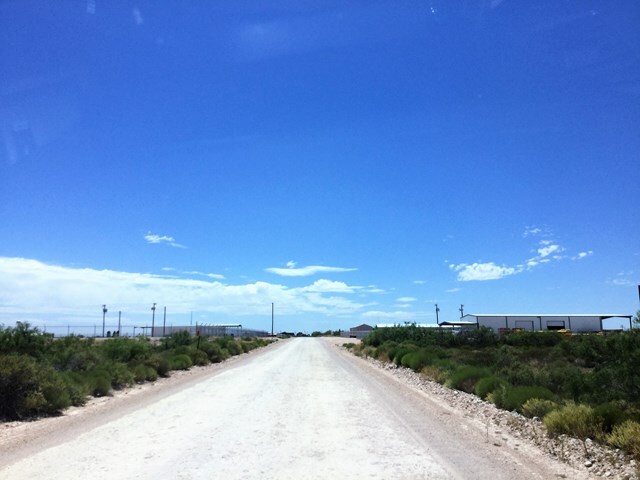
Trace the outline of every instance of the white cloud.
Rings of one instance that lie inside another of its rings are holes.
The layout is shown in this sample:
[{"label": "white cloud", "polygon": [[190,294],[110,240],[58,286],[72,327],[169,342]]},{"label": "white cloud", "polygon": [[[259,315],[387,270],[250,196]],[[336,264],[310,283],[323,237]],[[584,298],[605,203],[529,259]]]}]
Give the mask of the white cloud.
[{"label": "white cloud", "polygon": [[607,283],[612,284],[618,286],[622,286],[626,287],[639,285],[640,281],[632,281],[634,271],[628,271],[626,272],[619,272],[614,279],[607,279]]},{"label": "white cloud", "polygon": [[121,310],[132,319],[137,315],[146,320],[150,304],[166,305],[172,313],[196,311],[214,313],[228,316],[265,315],[272,302],[276,303],[280,314],[285,315],[310,313],[327,315],[356,314],[365,306],[343,297],[329,296],[325,292],[347,292],[351,287],[337,283],[316,283],[308,288],[290,288],[283,285],[260,282],[230,286],[217,280],[203,280],[188,278],[177,278],[160,275],[88,268],[77,268],[48,264],[32,259],[0,257],[0,322],[22,320],[31,316],[46,319],[48,324],[52,324],[57,320],[79,318],[85,323],[101,315],[100,306],[105,303],[110,310]]},{"label": "white cloud", "polygon": [[413,284],[422,285],[427,283],[427,281],[423,280],[415,280],[414,279]]},{"label": "white cloud", "polygon": [[[358,270],[354,268],[332,267],[328,266],[309,266],[297,268],[295,266],[291,266],[287,268],[270,267],[264,270],[268,272],[283,276],[308,276],[320,273],[348,272]],[[291,263],[296,264],[292,262],[288,262],[287,265]]]},{"label": "white cloud", "polygon": [[537,253],[538,251],[539,256],[542,258],[546,257],[555,252],[559,252],[563,250],[561,248],[559,245],[555,244],[551,244],[548,242],[541,242],[541,244],[546,246],[538,248]]},{"label": "white cloud", "polygon": [[572,260],[579,260],[593,255],[593,251],[590,250],[588,251],[579,252],[576,256],[572,257]]},{"label": "white cloud", "polygon": [[487,263],[460,264],[456,265],[452,264],[449,265],[450,268],[458,273],[457,277],[458,281],[482,281],[499,279],[519,272],[519,270],[513,267],[504,266],[499,266],[492,262],[485,262]]},{"label": "white cloud", "polygon": [[178,248],[186,248],[184,245],[177,243],[173,237],[165,235],[158,235],[148,232],[143,238],[150,244],[167,244],[173,247]]},{"label": "white cloud", "polygon": [[541,228],[534,226],[527,226],[524,231],[523,233],[523,237],[534,236],[535,236],[539,235],[543,233],[543,230]]},{"label": "white cloud", "polygon": [[406,296],[407,297],[400,297],[396,299],[396,301],[402,303],[414,302],[418,299],[414,297],[410,297]]},{"label": "white cloud", "polygon": [[302,288],[302,290],[312,292],[321,292],[344,293],[353,293],[356,289],[360,289],[362,287],[354,287],[350,286],[343,282],[337,281],[333,281],[325,279],[319,279],[311,285]]},{"label": "white cloud", "polygon": [[444,291],[447,293],[454,293],[462,290],[460,289],[462,288],[451,288]]}]

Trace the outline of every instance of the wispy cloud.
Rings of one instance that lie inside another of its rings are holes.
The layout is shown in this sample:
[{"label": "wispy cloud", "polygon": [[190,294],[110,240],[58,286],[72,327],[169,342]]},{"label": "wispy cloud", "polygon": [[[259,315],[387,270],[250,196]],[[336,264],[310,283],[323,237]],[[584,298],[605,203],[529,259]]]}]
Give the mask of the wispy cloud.
[{"label": "wispy cloud", "polygon": [[627,271],[625,272],[620,272],[613,278],[608,279],[607,282],[609,284],[626,287],[638,285],[640,284],[640,280],[633,280],[634,271]]},{"label": "wispy cloud", "polygon": [[406,297],[400,297],[396,299],[396,301],[402,303],[414,302],[418,299],[414,297],[404,296]]},{"label": "wispy cloud", "polygon": [[580,260],[593,255],[593,251],[590,250],[588,251],[579,252],[576,256],[572,257],[572,260]]},{"label": "wispy cloud", "polygon": [[290,261],[286,264],[288,268],[272,267],[266,268],[265,271],[282,276],[294,277],[303,276],[309,276],[321,273],[332,273],[356,271],[356,268],[349,268],[326,266],[319,266],[317,265],[301,267],[296,267],[297,263]]},{"label": "wispy cloud", "polygon": [[169,245],[176,248],[186,248],[184,245],[180,244],[175,241],[174,237],[165,235],[159,235],[148,232],[143,238],[150,244],[164,244]]},{"label": "wispy cloud", "polygon": [[174,272],[179,274],[188,275],[204,276],[205,277],[220,280],[224,279],[225,277],[224,275],[215,273],[208,273],[197,271],[187,271],[179,270],[173,267],[162,267],[161,270],[167,272]]},{"label": "wispy cloud", "polygon": [[543,233],[543,231],[541,228],[534,226],[527,226],[524,231],[523,233],[523,237],[535,236],[539,235]]},{"label": "wispy cloud", "polygon": [[447,293],[453,293],[463,290],[460,288],[451,288],[444,291]]},{"label": "wispy cloud", "polygon": [[427,283],[427,281],[423,280],[415,280],[411,283],[418,285],[423,285]]}]

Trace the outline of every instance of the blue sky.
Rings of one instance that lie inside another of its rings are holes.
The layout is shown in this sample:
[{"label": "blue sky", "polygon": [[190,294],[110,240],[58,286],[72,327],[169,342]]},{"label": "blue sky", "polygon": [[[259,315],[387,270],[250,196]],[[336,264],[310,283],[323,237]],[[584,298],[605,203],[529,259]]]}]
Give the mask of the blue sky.
[{"label": "blue sky", "polygon": [[167,307],[172,324],[193,320],[270,329],[272,301],[276,306],[276,330],[306,331],[345,328],[363,323],[435,322],[434,303],[440,304],[441,319],[456,319],[460,303],[468,313],[634,313],[638,308],[637,284],[640,280],[640,225],[637,202],[640,169],[640,6],[637,2],[408,1],[348,2],[273,1],[259,7],[258,2],[41,1],[0,1],[0,324],[28,320],[39,325],[90,325],[101,321],[101,304],[108,304],[110,319],[120,309],[129,325],[149,323],[151,303]]}]

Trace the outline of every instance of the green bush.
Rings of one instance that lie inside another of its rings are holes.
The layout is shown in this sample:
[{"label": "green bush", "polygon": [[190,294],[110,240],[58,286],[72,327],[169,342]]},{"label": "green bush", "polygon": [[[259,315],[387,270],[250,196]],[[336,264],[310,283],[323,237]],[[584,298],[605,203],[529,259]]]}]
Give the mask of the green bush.
[{"label": "green bush", "polygon": [[109,395],[111,390],[112,382],[111,376],[108,371],[101,369],[97,369],[85,373],[85,380],[89,388],[90,394],[96,397]]},{"label": "green bush", "polygon": [[622,423],[626,419],[626,415],[623,409],[615,402],[608,402],[594,407],[593,411],[594,415],[598,418],[605,433],[611,432],[615,425]]},{"label": "green bush", "polygon": [[209,361],[213,363],[217,363],[225,360],[228,356],[224,357],[222,348],[217,342],[203,342],[200,347],[203,352],[205,352],[208,357]]},{"label": "green bush", "polygon": [[193,364],[190,356],[186,354],[177,354],[170,357],[169,361],[173,370],[188,370]]},{"label": "green bush", "polygon": [[108,339],[100,343],[100,348],[108,360],[115,362],[128,363],[132,361],[138,361],[143,360],[149,357],[152,350],[152,346],[147,338],[140,338],[132,339],[124,337],[117,337]]},{"label": "green bush", "polygon": [[640,460],[640,423],[632,420],[628,420],[614,427],[611,433],[606,437],[607,443],[613,447],[621,449],[634,456],[638,460]]},{"label": "green bush", "polygon": [[167,377],[171,368],[170,362],[165,357],[157,353],[152,355],[145,361],[145,365],[146,365],[152,368],[162,377]]},{"label": "green bush", "polygon": [[474,390],[476,395],[484,399],[486,399],[489,394],[493,392],[497,389],[506,386],[507,382],[497,377],[493,376],[487,376],[479,379],[475,385],[475,389]]},{"label": "green bush", "polygon": [[535,417],[542,418],[552,411],[558,408],[558,405],[553,401],[544,399],[536,398],[532,398],[523,403],[521,410],[522,414],[526,417],[531,418]]},{"label": "green bush", "polygon": [[88,384],[82,374],[77,372],[67,371],[60,374],[60,375],[66,386],[66,390],[69,395],[70,401],[73,406],[81,406],[85,404],[87,397],[91,392]]},{"label": "green bush", "polygon": [[416,347],[412,345],[410,346],[402,345],[404,346],[400,346],[395,350],[393,359],[394,363],[398,366],[401,366],[402,358],[407,354],[416,351]]},{"label": "green bush", "polygon": [[191,352],[190,351],[189,355],[192,361],[193,365],[197,365],[201,366],[206,365],[209,363],[209,359],[208,354],[203,351],[199,350],[195,350]]},{"label": "green bush", "polygon": [[133,369],[133,373],[134,379],[136,383],[141,383],[145,381],[146,381],[147,373],[147,366],[143,364],[137,364],[139,365],[135,365]]},{"label": "green bush", "polygon": [[108,372],[111,377],[111,384],[113,388],[118,389],[130,386],[135,382],[134,375],[128,367],[124,363],[118,362],[112,362],[107,364],[103,368]]},{"label": "green bush", "polygon": [[492,374],[489,369],[485,368],[470,366],[466,366],[457,370],[452,374],[447,382],[448,387],[464,391],[468,393],[472,393],[476,384],[479,379],[488,377]]},{"label": "green bush", "polygon": [[544,423],[550,436],[555,436],[563,434],[574,436],[581,439],[602,437],[602,426],[600,421],[590,406],[582,404],[577,404],[570,402],[559,409],[549,412],[544,418]]},{"label": "green bush", "polygon": [[522,407],[524,403],[533,398],[549,400],[553,400],[553,393],[549,390],[543,387],[531,386],[507,386],[495,390],[486,397],[498,407],[510,411],[515,410],[522,413]]},{"label": "green bush", "polygon": [[184,346],[189,345],[193,342],[190,333],[187,331],[178,331],[167,337],[163,337],[160,342],[161,348],[167,350],[173,349],[179,346]]},{"label": "green bush", "polygon": [[158,378],[158,374],[156,370],[152,367],[148,366],[146,366],[146,380],[152,382],[156,381]]}]

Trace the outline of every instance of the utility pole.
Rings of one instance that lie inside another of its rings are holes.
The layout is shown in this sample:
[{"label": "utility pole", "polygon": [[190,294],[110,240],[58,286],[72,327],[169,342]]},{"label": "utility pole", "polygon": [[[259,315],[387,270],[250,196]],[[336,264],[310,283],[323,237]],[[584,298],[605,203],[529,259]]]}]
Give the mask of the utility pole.
[{"label": "utility pole", "polygon": [[274,305],[273,301],[271,305],[272,307],[272,311],[271,334],[272,338],[274,335]]},{"label": "utility pole", "polygon": [[152,321],[151,334],[150,336],[152,337],[154,333],[154,329],[155,317],[156,303],[153,303],[153,305],[151,309],[152,311]]},{"label": "utility pole", "polygon": [[162,334],[163,338],[165,336],[166,320],[166,305],[164,308],[163,325],[163,332]]},{"label": "utility pole", "polygon": [[120,336],[121,324],[121,311],[119,311],[118,314],[118,336]]},{"label": "utility pole", "polygon": [[464,306],[462,303],[459,310],[460,312],[460,318],[463,318],[464,314]]},{"label": "utility pole", "polygon": [[106,307],[106,305],[102,305],[103,309],[102,310],[103,314],[102,331],[102,337],[106,336],[105,335],[105,317],[108,310]]},{"label": "utility pole", "polygon": [[440,308],[439,310],[438,304],[435,304],[436,319],[438,326],[439,324],[439,314]]}]

